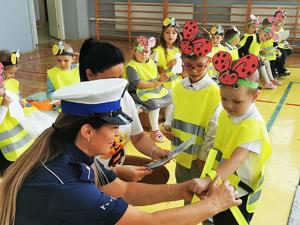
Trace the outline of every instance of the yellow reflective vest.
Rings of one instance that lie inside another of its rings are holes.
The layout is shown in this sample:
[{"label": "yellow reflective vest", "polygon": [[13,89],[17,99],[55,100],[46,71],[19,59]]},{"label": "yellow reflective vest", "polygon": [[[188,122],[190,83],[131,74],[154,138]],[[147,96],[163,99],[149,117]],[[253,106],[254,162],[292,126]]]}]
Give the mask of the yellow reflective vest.
[{"label": "yellow reflective vest", "polygon": [[266,54],[262,54],[263,57],[270,61],[275,60],[276,60],[276,54],[275,50],[273,46],[274,41],[275,40],[271,39],[270,40],[262,42],[261,43],[261,49],[266,51]]},{"label": "yellow reflective vest", "polygon": [[239,44],[241,47],[245,45],[246,42],[248,37],[252,36],[253,38],[253,39],[250,45],[249,50],[248,49],[249,54],[254,54],[255,56],[259,56],[259,54],[261,50],[261,46],[259,42],[259,40],[257,40],[257,34],[251,34],[245,33],[247,34],[244,34],[243,38],[240,42]]},{"label": "yellow reflective vest", "polygon": [[[251,172],[253,176],[253,184],[245,184],[240,178],[237,171],[233,174],[228,177],[228,179],[234,187],[240,186],[245,190],[244,186],[247,185],[252,192],[250,192],[246,207],[248,212],[254,212],[256,206],[261,194],[264,177],[264,169],[266,161],[268,160],[271,154],[271,146],[267,131],[264,122],[253,118],[246,119],[238,123],[234,123],[232,119],[228,116],[226,111],[222,110],[220,113],[216,135],[215,140],[213,147],[218,153],[215,159],[214,165],[214,169],[216,169],[222,161],[229,159],[235,150],[237,148],[243,144],[255,141],[259,141],[262,145],[260,154],[253,154],[253,161],[255,165]],[[211,163],[207,161],[206,163]]]},{"label": "yellow reflective vest", "polygon": [[177,83],[181,80],[181,76],[179,74],[175,74],[171,72],[167,65],[167,63],[173,59],[174,59],[177,54],[180,54],[180,50],[174,46],[173,49],[168,49],[167,52],[168,53],[166,57],[165,49],[161,46],[159,46],[152,51],[155,53],[157,60],[156,64],[157,64],[158,67],[162,67],[163,69],[167,71],[167,73],[166,73],[169,77],[168,81],[163,84],[167,89],[173,89]]},{"label": "yellow reflective vest", "polygon": [[[210,76],[210,77],[214,77],[219,75],[219,72],[215,70],[215,69],[212,62],[211,61],[208,67],[208,70],[207,71]],[[211,59],[217,52],[222,51],[227,51],[227,49],[221,44],[220,43],[217,47],[213,46],[215,47],[212,47],[211,54]]]},{"label": "yellow reflective vest", "polygon": [[47,70],[48,77],[56,90],[63,87],[68,86],[75,83],[79,83],[80,81],[79,70],[79,66],[77,65],[76,67],[70,70],[61,70],[60,68],[56,67],[50,68],[52,69]]},{"label": "yellow reflective vest", "polygon": [[[140,80],[146,82],[157,81],[158,77],[158,73],[156,64],[155,63],[152,59],[149,59],[147,63],[140,63],[134,60],[130,60],[130,62],[126,65],[131,67],[136,71],[139,76]],[[156,98],[157,99],[161,98],[168,94],[168,90],[162,86],[155,88],[140,89],[138,88],[137,87],[136,92],[138,97],[139,97],[141,101],[146,101],[150,99]],[[125,68],[125,72],[124,77],[128,80],[128,76]]]},{"label": "yellow reflective vest", "polygon": [[235,61],[239,59],[239,57],[238,48],[230,45],[228,42],[228,45],[226,41],[225,46],[226,50],[231,56],[233,61]]},{"label": "yellow reflective vest", "polygon": [[219,87],[212,81],[207,87],[199,90],[190,90],[185,88],[181,81],[173,90],[173,102],[175,110],[174,110],[172,126],[172,133],[174,137],[172,141],[172,149],[179,145],[190,138],[194,135],[196,135],[196,143],[190,147],[184,152],[178,155],[176,158],[177,163],[189,169],[191,166],[192,161],[196,159],[197,155],[196,154],[199,150],[206,134],[209,122],[216,109],[220,102]]}]

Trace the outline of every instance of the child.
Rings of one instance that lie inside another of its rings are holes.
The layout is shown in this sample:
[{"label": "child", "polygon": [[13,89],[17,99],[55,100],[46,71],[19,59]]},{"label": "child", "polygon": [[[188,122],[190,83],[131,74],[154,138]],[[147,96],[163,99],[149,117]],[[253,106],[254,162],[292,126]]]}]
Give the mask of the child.
[{"label": "child", "polygon": [[10,53],[10,52],[6,50],[2,50],[0,53],[0,60],[4,66],[4,73],[5,81],[6,95],[12,98],[12,102],[10,106],[10,115],[19,121],[20,123],[30,135],[34,138],[36,137],[52,124],[55,120],[58,114],[53,112],[43,112],[39,110],[35,107],[30,105],[26,100],[21,97],[19,90],[19,81],[14,78],[16,72],[17,72],[19,64],[19,59],[20,55],[18,51]]},{"label": "child", "polygon": [[[284,39],[279,41],[278,42],[278,49],[281,53],[281,62],[283,63],[278,64],[281,66],[278,68],[278,75],[281,76],[285,76],[290,75],[290,71],[288,71],[285,67],[285,63],[287,56],[291,55],[292,53],[292,49],[289,43]],[[274,15],[274,17],[278,19],[278,23],[276,25],[276,30],[278,34],[282,32],[285,32],[284,27],[286,20],[286,11],[280,8],[278,8]]]},{"label": "child", "polygon": [[58,42],[60,43],[55,43],[53,46],[52,51],[55,56],[56,60],[56,66],[48,70],[47,71],[47,90],[46,94],[49,100],[50,98],[51,100],[52,93],[56,90],[63,87],[76,83],[80,82],[79,72],[79,68],[78,64],[73,64],[75,57],[72,47],[62,41]]},{"label": "child", "polygon": [[242,56],[240,55],[239,54],[238,47],[240,40],[240,33],[235,26],[232,26],[230,29],[226,30],[224,37],[226,51],[228,51],[229,52],[231,56],[234,61],[239,59]]},{"label": "child", "polygon": [[259,57],[260,61],[260,65],[258,70],[259,72],[262,76],[265,82],[263,86],[264,88],[269,89],[275,89],[276,87],[277,86],[282,84],[274,78],[271,69],[269,61],[260,55],[261,50],[261,46],[260,43],[271,39],[270,32],[272,31],[268,28],[261,28],[263,29],[259,29],[258,33],[254,34],[244,35],[244,38],[240,41],[240,45],[243,50],[242,55],[254,54],[255,56]]},{"label": "child", "polygon": [[160,45],[153,50],[153,59],[157,65],[160,74],[166,74],[169,79],[162,85],[172,91],[175,85],[179,82],[181,78],[179,74],[182,72],[182,65],[181,54],[179,49],[180,35],[179,31],[179,27],[174,17],[167,17],[163,22],[162,31],[160,35]]},{"label": "child", "polygon": [[[168,119],[164,126],[164,130],[172,140],[172,149],[196,134],[196,142],[184,152],[176,157],[176,176],[177,184],[193,178],[199,177],[209,150],[212,146],[216,128],[216,121],[218,116],[220,103],[219,88],[206,72],[210,61],[210,59],[207,55],[210,51],[212,47],[212,43],[209,39],[209,33],[202,29],[199,31],[197,23],[192,20],[186,22],[184,26],[183,33],[184,38],[181,44],[181,48],[183,56],[184,69],[188,77],[184,78],[173,90],[173,106],[174,104],[173,118]],[[198,44],[193,45],[193,42]],[[185,203],[190,203],[186,201]]]},{"label": "child", "polygon": [[146,109],[148,111],[150,124],[152,129],[151,136],[155,141],[159,142],[163,142],[163,137],[159,129],[158,121],[160,108],[166,107],[165,111],[167,116],[170,111],[170,106],[172,102],[172,98],[171,95],[166,88],[163,87],[163,81],[167,81],[163,78],[159,78],[157,68],[155,62],[149,58],[151,51],[151,47],[154,47],[155,43],[155,38],[153,37],[149,38],[149,40],[142,36],[138,36],[134,44],[133,54],[133,58],[129,62],[126,67],[124,77],[128,79],[130,84],[129,87],[129,91],[133,98],[136,102],[143,105]]},{"label": "child", "polygon": [[[220,43],[223,41],[224,37],[224,28],[219,24],[215,24],[217,25],[213,25],[210,30],[211,39],[213,47],[212,46],[211,55],[209,56],[213,57],[216,52],[221,51],[226,51],[226,48]],[[208,70],[208,74],[212,77],[217,77],[218,73],[217,72],[214,68],[212,63],[210,63]]]},{"label": "child", "polygon": [[[220,176],[222,180],[229,180],[233,186],[237,187],[238,197],[242,199],[242,204],[239,208],[247,222],[250,223],[252,216],[261,193],[264,176],[264,169],[265,163],[271,154],[271,147],[264,121],[254,103],[258,96],[258,83],[254,82],[254,78],[253,73],[256,69],[258,65],[258,58],[253,55],[244,56],[232,67],[232,61],[229,53],[223,52],[218,52],[212,60],[216,69],[220,72],[219,78],[221,99],[224,110],[220,112],[215,140],[213,148],[210,153],[217,152],[217,157],[205,163],[210,164],[214,160],[214,171],[208,171],[207,176],[201,181],[208,184],[216,173]],[[214,225],[238,225],[238,224],[229,209],[213,217]]]}]

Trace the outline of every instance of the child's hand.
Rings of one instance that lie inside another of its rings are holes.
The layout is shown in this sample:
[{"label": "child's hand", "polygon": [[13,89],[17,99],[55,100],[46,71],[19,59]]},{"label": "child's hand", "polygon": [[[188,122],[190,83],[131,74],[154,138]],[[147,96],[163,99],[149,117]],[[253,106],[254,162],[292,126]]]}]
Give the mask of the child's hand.
[{"label": "child's hand", "polygon": [[174,59],[170,60],[167,64],[168,68],[170,68],[176,65],[177,61],[177,59]]},{"label": "child's hand", "polygon": [[261,53],[262,55],[266,55],[267,52],[266,49],[261,49]]},{"label": "child's hand", "polygon": [[26,106],[27,102],[25,99],[21,99],[19,102],[23,108]]},{"label": "child's hand", "polygon": [[4,96],[2,101],[1,106],[8,107],[12,101],[11,97],[8,96]]},{"label": "child's hand", "polygon": [[166,73],[161,73],[159,79],[160,81],[164,82],[168,81],[169,77]]},{"label": "child's hand", "polygon": [[152,84],[152,88],[156,88],[161,86],[163,83],[164,82],[158,81],[153,81]]}]

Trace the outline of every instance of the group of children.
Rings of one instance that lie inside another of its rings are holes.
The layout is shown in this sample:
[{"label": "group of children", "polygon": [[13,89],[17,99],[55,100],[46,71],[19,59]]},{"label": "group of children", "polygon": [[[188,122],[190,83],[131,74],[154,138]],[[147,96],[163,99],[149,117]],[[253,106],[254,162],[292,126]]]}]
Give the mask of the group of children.
[{"label": "group of children", "polygon": [[[273,17],[267,18],[261,23],[257,17],[251,15],[247,25],[247,31],[242,37],[236,27],[232,27],[226,30],[220,25],[213,25],[209,31],[198,27],[197,23],[193,20],[186,22],[181,33],[174,17],[164,19],[159,45],[151,51],[157,45],[154,37],[148,38],[141,36],[137,37],[133,45],[132,58],[126,66],[124,76],[129,82],[128,90],[136,103],[141,104],[148,113],[151,127],[151,137],[158,142],[163,142],[163,136],[160,130],[158,121],[160,109],[164,107],[166,120],[163,126],[163,133],[171,140],[172,149],[196,135],[195,143],[176,157],[176,176],[177,182],[183,182],[192,178],[199,177],[207,164],[214,164],[213,168],[203,175],[202,184],[207,187],[216,173],[224,180],[229,180],[237,188],[238,196],[244,201],[240,209],[246,221],[250,222],[261,192],[264,175],[264,165],[271,153],[271,148],[264,122],[254,103],[259,93],[259,77],[263,79],[263,88],[273,89],[282,84],[275,78],[291,74],[285,67],[285,60],[291,51],[285,40],[278,40],[278,32],[282,31],[287,16],[284,10],[278,9]],[[34,111],[42,112],[19,97],[18,82],[12,77],[18,68],[19,52],[0,51],[0,67],[3,71],[0,80],[0,93],[2,97],[0,109],[0,147],[5,158],[9,161],[13,161],[32,144],[33,140],[45,127],[35,131],[35,136],[29,132],[28,123],[23,120]],[[48,75],[47,84],[49,90],[37,99],[41,102],[45,100],[51,105],[52,101],[51,94],[57,89],[80,81],[78,64],[73,64],[75,57],[72,47],[62,42],[53,46],[52,50],[57,60],[57,66],[47,71]],[[237,224],[233,215],[228,210],[215,216],[214,221],[215,225],[228,224]],[[39,116],[46,121],[45,126],[51,125],[54,120],[49,114],[44,113]],[[217,153],[215,157],[211,157],[212,148]],[[55,103],[56,108],[59,112],[59,103]],[[19,106],[10,107],[14,102]],[[224,40],[224,45],[220,44]]]}]

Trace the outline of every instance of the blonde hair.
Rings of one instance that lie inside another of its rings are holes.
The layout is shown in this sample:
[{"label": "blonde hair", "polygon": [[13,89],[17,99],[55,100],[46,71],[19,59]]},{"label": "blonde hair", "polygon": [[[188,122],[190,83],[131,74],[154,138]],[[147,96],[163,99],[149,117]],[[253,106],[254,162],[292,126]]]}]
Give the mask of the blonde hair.
[{"label": "blonde hair", "polygon": [[61,113],[55,122],[53,126],[48,128],[40,135],[29,149],[24,153],[5,171],[0,187],[0,225],[8,225],[13,223],[15,219],[18,193],[22,186],[25,180],[33,170],[43,163],[50,161],[63,152],[63,142],[68,141],[72,141],[74,142],[81,127],[85,124],[90,124],[95,130],[103,126],[106,122],[97,116],[81,117],[72,116]]}]

